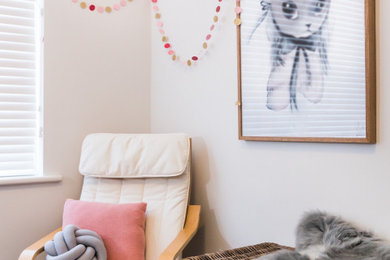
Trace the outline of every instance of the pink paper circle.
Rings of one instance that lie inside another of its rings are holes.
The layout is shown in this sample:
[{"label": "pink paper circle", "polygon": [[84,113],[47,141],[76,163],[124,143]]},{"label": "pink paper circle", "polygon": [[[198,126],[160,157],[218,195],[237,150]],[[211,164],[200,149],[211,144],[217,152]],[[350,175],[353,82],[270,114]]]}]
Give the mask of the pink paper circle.
[{"label": "pink paper circle", "polygon": [[113,8],[118,11],[120,8],[121,7],[117,4],[114,4]]},{"label": "pink paper circle", "polygon": [[163,25],[164,24],[160,21],[158,21],[157,24],[158,27],[162,27]]},{"label": "pink paper circle", "polygon": [[174,51],[173,50],[169,50],[168,53],[170,55],[174,54]]},{"label": "pink paper circle", "polygon": [[160,34],[165,34],[165,31],[162,29],[159,30]]},{"label": "pink paper circle", "polygon": [[215,29],[215,25],[213,25],[210,27],[210,31],[213,31]]},{"label": "pink paper circle", "polygon": [[211,38],[211,34],[209,34],[206,36],[206,40],[210,40]]},{"label": "pink paper circle", "polygon": [[160,10],[159,9],[159,7],[155,5],[154,7],[153,5],[153,9],[156,11]]},{"label": "pink paper circle", "polygon": [[240,14],[242,10],[243,9],[239,6],[238,5],[235,9],[236,14]]},{"label": "pink paper circle", "polygon": [[97,10],[99,13],[103,13],[104,11],[104,7],[100,6],[97,8]]},{"label": "pink paper circle", "polygon": [[120,4],[123,6],[126,6],[127,4],[126,0],[121,0]]},{"label": "pink paper circle", "polygon": [[77,0],[71,0],[75,3],[77,3],[79,1]]}]

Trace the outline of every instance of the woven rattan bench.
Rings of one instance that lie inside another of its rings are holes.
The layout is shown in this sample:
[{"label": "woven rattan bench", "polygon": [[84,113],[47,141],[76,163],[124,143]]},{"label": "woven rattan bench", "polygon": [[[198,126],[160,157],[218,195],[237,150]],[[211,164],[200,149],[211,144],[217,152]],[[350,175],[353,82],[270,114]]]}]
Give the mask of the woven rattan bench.
[{"label": "woven rattan bench", "polygon": [[274,243],[264,243],[256,245],[238,248],[224,251],[219,251],[221,252],[207,254],[186,258],[183,260],[243,260],[247,260],[254,259],[261,256],[266,255],[279,250],[284,249],[288,249],[293,250],[293,248],[279,245]]}]

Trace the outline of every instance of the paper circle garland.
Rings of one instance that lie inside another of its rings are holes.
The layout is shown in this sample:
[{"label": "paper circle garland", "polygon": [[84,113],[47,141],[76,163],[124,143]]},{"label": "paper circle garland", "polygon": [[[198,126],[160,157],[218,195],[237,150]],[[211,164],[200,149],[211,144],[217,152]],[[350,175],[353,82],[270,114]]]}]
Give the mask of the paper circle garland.
[{"label": "paper circle garland", "polygon": [[73,3],[79,3],[80,1],[80,6],[82,9],[86,9],[92,12],[96,11],[99,13],[111,13],[113,9],[114,10],[118,11],[123,7],[127,6],[127,2],[131,2],[134,0],[120,0],[119,3],[116,3],[110,6],[102,6],[100,5],[98,6],[94,4],[89,4],[82,0],[72,0]]},{"label": "paper circle garland", "polygon": [[164,24],[161,20],[162,15],[159,7],[157,2],[161,0],[151,0],[152,4],[152,8],[155,13],[154,17],[157,21],[156,24],[159,29],[159,31],[162,36],[163,47],[167,50],[167,54],[171,57],[171,61],[178,62],[183,65],[191,66],[200,60],[204,54],[204,53],[208,48],[208,43],[212,37],[212,33],[220,19],[219,20],[219,16],[221,9],[221,4],[222,0],[217,0],[217,6],[215,9],[215,13],[212,18],[213,24],[210,26],[209,31],[206,35],[202,44],[202,48],[200,50],[196,55],[192,55],[188,58],[183,58],[177,54],[171,42],[169,42],[169,38],[166,34],[164,30],[162,29]]}]

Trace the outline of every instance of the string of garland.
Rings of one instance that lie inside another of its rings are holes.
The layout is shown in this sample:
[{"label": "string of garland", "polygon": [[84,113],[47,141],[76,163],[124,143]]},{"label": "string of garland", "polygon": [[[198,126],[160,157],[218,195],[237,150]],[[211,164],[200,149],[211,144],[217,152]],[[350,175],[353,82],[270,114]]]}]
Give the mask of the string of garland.
[{"label": "string of garland", "polygon": [[240,4],[240,0],[236,0],[236,5],[235,9],[236,17],[234,21],[234,22],[236,26],[240,26],[242,22],[240,17],[241,15],[242,9]]},{"label": "string of garland", "polygon": [[166,49],[167,53],[171,58],[175,62],[179,62],[180,64],[190,66],[197,62],[202,58],[209,46],[209,42],[212,38],[212,34],[219,20],[219,16],[221,9],[221,4],[222,0],[217,0],[217,6],[215,9],[215,13],[212,20],[213,22],[208,31],[205,37],[201,47],[197,54],[192,55],[186,58],[184,58],[176,52],[174,47],[170,41],[164,29],[163,28],[162,15],[159,8],[158,3],[159,0],[151,0],[152,4],[152,7],[154,11],[154,17],[157,21],[156,24],[159,29],[162,39],[164,49]]},{"label": "string of garland", "polygon": [[[89,10],[92,12],[96,11],[99,13],[110,13],[114,10],[119,11],[121,8],[126,6],[127,4],[127,2],[131,2],[134,0],[120,0],[120,1],[114,4],[109,6],[109,5],[104,6],[100,5],[90,4],[84,1],[81,1],[80,3],[80,7],[83,9]],[[72,0],[73,3],[77,3],[80,1],[78,0]]]}]

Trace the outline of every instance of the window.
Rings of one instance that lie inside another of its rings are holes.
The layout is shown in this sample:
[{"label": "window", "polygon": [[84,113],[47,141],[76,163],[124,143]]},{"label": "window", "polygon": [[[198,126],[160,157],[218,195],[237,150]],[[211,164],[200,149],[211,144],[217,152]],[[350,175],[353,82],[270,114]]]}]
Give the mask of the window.
[{"label": "window", "polygon": [[0,177],[38,175],[42,174],[42,68],[42,5],[40,0],[0,0]]}]

